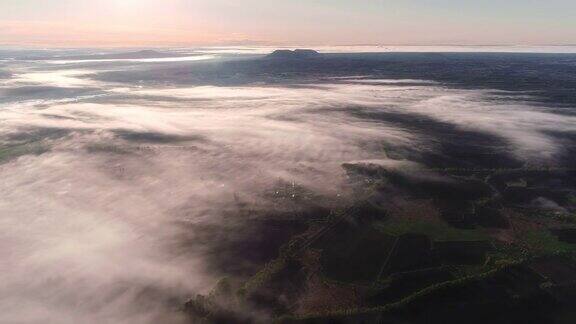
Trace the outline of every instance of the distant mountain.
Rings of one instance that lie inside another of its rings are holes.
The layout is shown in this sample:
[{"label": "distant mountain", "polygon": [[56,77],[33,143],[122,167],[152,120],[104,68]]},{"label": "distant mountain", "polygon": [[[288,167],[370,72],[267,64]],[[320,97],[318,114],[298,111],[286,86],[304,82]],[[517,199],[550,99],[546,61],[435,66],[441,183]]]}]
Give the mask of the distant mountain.
[{"label": "distant mountain", "polygon": [[112,57],[116,59],[143,59],[150,58],[169,57],[176,56],[173,54],[169,53],[165,53],[153,50],[140,50],[142,51],[128,52],[124,53],[120,53],[108,55],[108,57]]},{"label": "distant mountain", "polygon": [[70,60],[108,60],[137,59],[165,58],[172,57],[176,57],[193,56],[193,54],[185,54],[162,52],[157,51],[153,50],[142,50],[138,51],[129,52],[113,53],[95,54],[81,55],[65,56],[51,57],[28,57],[23,59],[36,60],[63,60],[61,59]]},{"label": "distant mountain", "polygon": [[157,51],[153,50],[141,50],[141,51],[118,53],[105,54],[95,55],[87,55],[71,57],[67,57],[67,59],[76,59],[80,60],[85,59],[139,59],[158,58],[173,57],[186,56],[190,56],[190,54],[178,54],[162,52]]},{"label": "distant mountain", "polygon": [[321,57],[320,53],[314,50],[308,49],[298,49],[294,50],[276,50],[267,56],[267,58],[280,59],[305,59]]}]

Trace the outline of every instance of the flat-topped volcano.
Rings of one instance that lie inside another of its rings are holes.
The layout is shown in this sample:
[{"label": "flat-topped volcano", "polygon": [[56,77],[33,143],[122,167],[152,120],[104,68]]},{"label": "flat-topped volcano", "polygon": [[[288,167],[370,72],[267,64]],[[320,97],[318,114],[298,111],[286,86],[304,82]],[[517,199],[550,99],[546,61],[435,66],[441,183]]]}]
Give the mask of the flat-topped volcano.
[{"label": "flat-topped volcano", "polygon": [[281,59],[301,59],[316,58],[322,56],[319,52],[309,49],[297,49],[293,50],[276,50],[267,56],[268,58]]}]

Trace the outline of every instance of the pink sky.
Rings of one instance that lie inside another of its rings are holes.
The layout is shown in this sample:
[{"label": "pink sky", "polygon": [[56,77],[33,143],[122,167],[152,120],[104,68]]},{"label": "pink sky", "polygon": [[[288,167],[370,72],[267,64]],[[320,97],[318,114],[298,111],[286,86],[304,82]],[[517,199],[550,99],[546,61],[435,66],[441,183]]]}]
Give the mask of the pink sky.
[{"label": "pink sky", "polygon": [[427,0],[396,1],[392,0],[158,0],[0,0],[0,44],[16,45],[71,46],[205,45],[241,43],[327,45],[358,44],[576,44],[576,0],[510,0],[506,1],[490,0],[481,1]]}]

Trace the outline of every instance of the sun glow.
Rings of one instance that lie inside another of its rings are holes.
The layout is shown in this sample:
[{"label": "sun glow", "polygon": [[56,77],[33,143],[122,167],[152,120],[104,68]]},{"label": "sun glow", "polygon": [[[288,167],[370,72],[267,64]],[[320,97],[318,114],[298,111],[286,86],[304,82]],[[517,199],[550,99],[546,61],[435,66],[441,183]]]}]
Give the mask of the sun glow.
[{"label": "sun glow", "polygon": [[158,2],[150,0],[109,0],[111,3],[111,7],[115,10],[120,11],[133,10],[137,10],[150,7],[154,5],[154,4]]}]

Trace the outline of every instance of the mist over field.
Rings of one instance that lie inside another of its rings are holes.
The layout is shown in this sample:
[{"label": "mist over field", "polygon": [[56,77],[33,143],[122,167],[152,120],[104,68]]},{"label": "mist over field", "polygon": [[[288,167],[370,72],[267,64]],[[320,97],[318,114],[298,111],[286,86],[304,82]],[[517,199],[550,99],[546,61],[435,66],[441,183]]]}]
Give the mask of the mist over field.
[{"label": "mist over field", "polygon": [[[442,169],[572,168],[576,149],[576,58],[575,54],[465,53],[335,53],[309,58],[278,58],[266,56],[267,50],[229,49],[166,50],[125,52],[102,50],[0,50],[0,273],[0,323],[188,323],[177,307],[190,297],[207,292],[223,277],[245,278],[272,257],[266,249],[282,242],[267,242],[268,230],[252,225],[266,218],[308,217],[307,207],[335,208],[355,201],[356,188],[351,184],[350,166],[376,166],[385,170],[401,170],[418,179],[442,179]],[[567,205],[547,197],[535,197],[525,204],[567,211]],[[382,199],[390,201],[397,191],[381,192]],[[574,191],[572,184],[562,183],[563,188]],[[253,311],[255,317],[268,315]]]}]

